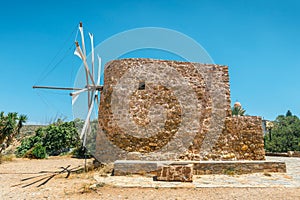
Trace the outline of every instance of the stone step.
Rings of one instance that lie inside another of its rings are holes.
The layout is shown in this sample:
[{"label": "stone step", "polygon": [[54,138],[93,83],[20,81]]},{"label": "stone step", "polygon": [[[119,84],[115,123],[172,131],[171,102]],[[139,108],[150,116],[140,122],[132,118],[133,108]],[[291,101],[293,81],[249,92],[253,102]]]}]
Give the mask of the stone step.
[{"label": "stone step", "polygon": [[133,174],[146,175],[151,175],[156,176],[158,172],[163,166],[178,165],[187,165],[191,164],[193,168],[193,174],[196,175],[219,174],[239,174],[258,173],[273,172],[286,173],[286,165],[284,162],[270,161],[249,161],[245,160],[239,161],[152,161],[130,160],[118,160],[114,162],[114,176],[121,176]]},{"label": "stone step", "polygon": [[161,181],[173,181],[188,182],[192,182],[193,180],[193,164],[184,164],[180,165],[176,164],[177,165],[167,165],[160,167],[158,167],[157,173],[156,180]]}]

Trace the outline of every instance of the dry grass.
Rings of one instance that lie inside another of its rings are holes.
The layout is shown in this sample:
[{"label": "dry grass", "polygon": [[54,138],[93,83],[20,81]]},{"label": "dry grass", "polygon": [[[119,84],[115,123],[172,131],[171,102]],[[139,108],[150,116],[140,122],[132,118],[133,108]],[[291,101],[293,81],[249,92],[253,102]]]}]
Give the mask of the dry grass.
[{"label": "dry grass", "polygon": [[0,154],[0,164],[3,162],[7,162],[12,161],[17,157],[13,154],[10,154],[4,155]]}]

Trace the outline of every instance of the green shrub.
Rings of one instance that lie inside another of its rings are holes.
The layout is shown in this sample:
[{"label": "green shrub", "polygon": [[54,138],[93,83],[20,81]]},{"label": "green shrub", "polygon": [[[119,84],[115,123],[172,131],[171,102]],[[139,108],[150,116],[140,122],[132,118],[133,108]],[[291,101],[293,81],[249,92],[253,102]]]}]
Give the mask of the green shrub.
[{"label": "green shrub", "polygon": [[73,155],[73,157],[80,158],[91,158],[92,156],[88,150],[86,149],[81,145],[79,147],[74,149],[72,153]]},{"label": "green shrub", "polygon": [[17,147],[16,154],[17,157],[23,157],[27,152],[28,151],[34,146],[33,139],[33,137],[28,137],[30,138],[25,138],[21,141],[21,145]]},{"label": "green shrub", "polygon": [[76,128],[74,122],[65,122],[58,120],[57,122],[46,127],[39,128],[36,132],[35,135],[28,138],[23,139],[21,145],[17,148],[16,155],[19,157],[45,158],[47,155],[54,156],[64,154],[72,149],[80,148],[80,139]]},{"label": "green shrub", "polygon": [[43,159],[47,157],[46,148],[40,144],[38,144],[33,148],[32,153],[32,154],[35,158],[42,159]]},{"label": "green shrub", "polygon": [[43,144],[46,148],[47,152],[51,155],[59,155],[66,152],[70,151],[71,148],[75,148],[79,146],[80,146],[80,139],[75,126],[74,122],[58,122],[58,123],[50,125],[43,131],[45,131],[45,135],[43,139]]}]

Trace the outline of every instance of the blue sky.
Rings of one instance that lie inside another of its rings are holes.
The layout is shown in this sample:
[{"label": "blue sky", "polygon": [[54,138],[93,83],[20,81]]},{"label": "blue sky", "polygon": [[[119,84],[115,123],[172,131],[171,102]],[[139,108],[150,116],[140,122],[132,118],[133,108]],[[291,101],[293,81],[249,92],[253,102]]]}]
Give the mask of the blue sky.
[{"label": "blue sky", "polygon": [[[1,19],[0,34],[1,41],[0,56],[0,89],[1,93],[0,104],[0,111],[21,113],[27,115],[32,123],[47,123],[59,117],[72,121],[72,114],[71,99],[67,92],[32,90],[33,85],[73,86],[74,81],[77,71],[81,64],[79,59],[73,55],[73,43],[78,22],[82,21],[89,32],[93,32],[97,44],[118,33],[135,28],[148,27],[161,27],[175,30],[187,35],[203,46],[213,59],[215,63],[229,66],[232,103],[237,100],[241,102],[248,114],[261,116],[267,119],[275,119],[278,114],[285,114],[288,109],[300,117],[300,83],[299,79],[300,71],[300,1],[294,0],[279,1],[275,0],[205,0],[165,1],[161,0],[95,1],[60,1],[56,0],[48,1],[12,1],[0,1],[0,15]],[[168,58],[167,54],[161,54],[144,51],[142,57]]]}]

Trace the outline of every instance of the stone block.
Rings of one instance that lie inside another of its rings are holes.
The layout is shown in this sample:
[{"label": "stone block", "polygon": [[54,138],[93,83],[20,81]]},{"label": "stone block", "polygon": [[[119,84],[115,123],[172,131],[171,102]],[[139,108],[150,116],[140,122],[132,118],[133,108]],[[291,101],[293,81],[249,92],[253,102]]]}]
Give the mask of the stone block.
[{"label": "stone block", "polygon": [[126,160],[118,160],[114,162],[114,173],[112,173],[116,176],[120,176],[136,174],[142,175],[154,173],[156,172],[158,164],[154,161],[144,161]]},{"label": "stone block", "polygon": [[187,164],[189,165],[167,165],[160,167],[157,171],[157,180],[162,181],[173,181],[188,182],[192,182],[193,174],[193,165],[191,164]]}]

